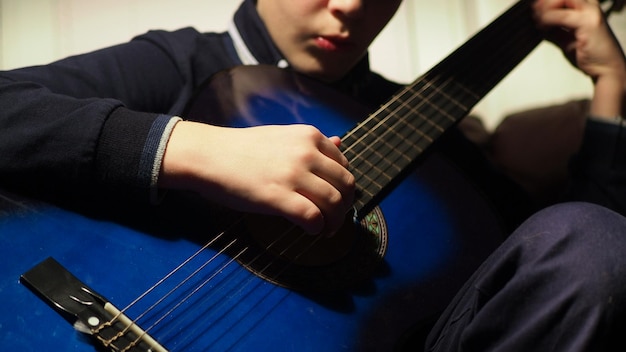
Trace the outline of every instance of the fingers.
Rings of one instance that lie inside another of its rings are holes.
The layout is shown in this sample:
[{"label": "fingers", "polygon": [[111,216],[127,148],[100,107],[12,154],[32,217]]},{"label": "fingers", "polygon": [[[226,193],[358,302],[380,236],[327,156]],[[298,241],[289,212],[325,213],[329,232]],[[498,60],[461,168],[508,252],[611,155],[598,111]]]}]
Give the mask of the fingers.
[{"label": "fingers", "polygon": [[311,176],[302,182],[302,187],[297,189],[295,193],[290,200],[283,202],[287,207],[283,210],[286,218],[310,234],[329,233],[335,232],[342,224],[349,206],[344,197],[339,191],[322,179],[313,175],[309,175]]},{"label": "fingers", "polygon": [[183,189],[197,192],[207,198],[240,211],[282,216],[311,233],[332,232],[338,229],[352,204],[355,184],[354,178],[348,170],[348,161],[338,148],[340,143],[337,137],[327,138],[317,128],[302,125],[264,126],[245,128],[226,128],[196,123],[181,122],[174,131],[167,146],[159,181],[161,187]]},{"label": "fingers", "polygon": [[331,137],[321,143],[320,152],[328,158],[321,158],[318,164],[312,168],[312,172],[319,177],[325,180],[333,186],[340,193],[342,202],[346,208],[352,206],[355,184],[354,176],[348,170],[349,162],[339,149],[340,141],[338,137]]},{"label": "fingers", "polygon": [[536,0],[534,3],[534,7],[539,9],[558,8],[578,8],[584,6],[591,5],[595,7],[599,7],[599,1],[595,0]]},{"label": "fingers", "polygon": [[303,163],[309,171],[299,178],[295,191],[313,204],[316,209],[310,209],[301,211],[301,219],[294,220],[309,233],[334,232],[342,225],[346,213],[351,207],[353,202],[355,186],[355,178],[347,169],[349,164],[347,159],[338,148],[340,142],[338,137],[327,138],[320,133],[317,137],[317,147],[320,154],[307,158]]},{"label": "fingers", "polygon": [[619,60],[619,46],[613,36],[597,1],[593,0],[539,0],[534,3],[534,12],[538,25],[545,29],[546,38],[559,46],[563,51],[570,62],[580,69],[589,76],[594,78],[604,70],[603,66],[608,63]]},{"label": "fingers", "polygon": [[326,232],[334,232],[342,225],[345,215],[352,205],[354,194],[354,177],[343,167],[336,168],[330,164],[321,177],[317,174],[312,174],[309,180],[305,180],[302,187],[296,190],[297,192],[313,202],[320,211],[325,226],[309,232],[313,233]]},{"label": "fingers", "polygon": [[288,201],[280,201],[276,204],[282,204],[286,206],[282,209],[278,209],[279,214],[292,223],[301,228],[306,232],[310,234],[320,234],[326,227],[325,218],[320,208],[310,201],[310,199],[304,196],[298,194],[296,197],[294,197]]},{"label": "fingers", "polygon": [[311,126],[299,125],[290,126],[274,126],[282,137],[274,139],[280,143],[281,150],[275,150],[276,159],[272,161],[269,181],[264,183],[272,185],[271,189],[267,188],[260,197],[262,203],[267,205],[270,213],[281,215],[311,234],[332,233],[340,227],[348,210],[352,206],[355,184],[354,176],[348,171],[348,161],[338,148],[340,141],[338,137],[327,138],[317,129]]},{"label": "fingers", "polygon": [[333,136],[328,139],[337,147],[340,147],[341,143],[341,139],[337,136]]},{"label": "fingers", "polygon": [[592,79],[594,90],[590,113],[599,116],[612,116],[619,115],[621,108],[621,102],[626,76],[626,62],[623,51],[613,33],[597,0],[536,0],[533,5],[534,14],[539,27],[543,28],[547,39],[559,46],[570,62],[582,72]]},{"label": "fingers", "polygon": [[349,163],[347,159],[341,152],[339,148],[341,142],[339,137],[334,136],[329,138],[324,137],[320,140],[319,149],[323,154],[340,164],[347,168]]},{"label": "fingers", "polygon": [[564,27],[570,29],[574,29],[580,27],[583,23],[592,21],[596,23],[602,22],[602,13],[598,1],[592,0],[537,0],[534,4],[535,15],[538,21],[539,25],[544,27],[555,26]]}]

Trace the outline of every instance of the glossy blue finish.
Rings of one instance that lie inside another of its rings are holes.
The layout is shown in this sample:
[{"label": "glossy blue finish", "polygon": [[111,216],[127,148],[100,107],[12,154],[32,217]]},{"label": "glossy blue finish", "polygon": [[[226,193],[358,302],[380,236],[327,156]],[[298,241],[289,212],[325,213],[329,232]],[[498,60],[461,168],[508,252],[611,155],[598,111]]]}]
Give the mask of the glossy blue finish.
[{"label": "glossy blue finish", "polygon": [[[230,258],[224,255],[213,261],[199,277],[200,282],[215,275],[201,291],[150,333],[171,351],[239,350],[244,351],[343,351],[372,350],[389,351],[407,329],[443,308],[454,292],[501,239],[497,231],[497,221],[490,216],[489,205],[482,201],[478,192],[443,159],[433,155],[386,198],[381,204],[389,230],[388,250],[380,270],[364,286],[327,296],[310,295],[291,291],[262,280],[235,263],[223,266]],[[93,345],[18,281],[20,275],[48,256],[52,256],[76,276],[121,309],[199,248],[197,242],[189,240],[184,226],[165,237],[109,220],[92,218],[50,205],[25,201],[6,193],[3,202],[5,209],[0,214],[0,271],[0,350],[26,351],[94,351]],[[295,121],[316,124],[328,135],[341,135],[353,125],[354,120],[313,105],[310,117],[298,117]],[[286,114],[270,112],[261,121],[233,120],[232,125],[286,123]],[[147,329],[166,309],[142,318],[139,325]],[[138,317],[150,303],[142,303],[127,312],[130,317]],[[216,252],[208,249],[192,266],[197,267]],[[207,237],[215,235],[219,229],[206,228]],[[183,270],[187,275],[193,268]]]}]

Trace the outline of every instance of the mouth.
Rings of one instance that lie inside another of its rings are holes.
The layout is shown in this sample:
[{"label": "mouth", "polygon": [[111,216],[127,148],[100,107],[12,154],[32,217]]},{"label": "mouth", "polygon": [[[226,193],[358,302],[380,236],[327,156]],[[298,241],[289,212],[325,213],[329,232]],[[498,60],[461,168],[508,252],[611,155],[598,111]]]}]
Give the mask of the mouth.
[{"label": "mouth", "polygon": [[333,36],[319,36],[314,39],[317,47],[323,50],[331,52],[348,50],[354,48],[355,44],[345,37]]}]

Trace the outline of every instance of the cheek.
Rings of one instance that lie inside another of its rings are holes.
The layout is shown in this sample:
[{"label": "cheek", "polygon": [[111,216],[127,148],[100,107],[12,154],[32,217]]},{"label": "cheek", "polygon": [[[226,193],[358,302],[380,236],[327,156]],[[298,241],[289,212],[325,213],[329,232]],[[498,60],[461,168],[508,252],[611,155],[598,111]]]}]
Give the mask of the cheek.
[{"label": "cheek", "polygon": [[380,30],[390,21],[397,11],[400,5],[401,1],[399,0],[394,1],[390,0],[382,0],[380,1],[374,1],[371,6],[368,10],[368,17],[367,22],[372,24],[372,27],[376,28]]},{"label": "cheek", "polygon": [[367,26],[363,26],[360,30],[359,38],[361,38],[361,43],[367,48],[371,43],[380,33],[387,23],[386,21],[380,21],[379,18],[376,18],[367,22]]},{"label": "cheek", "polygon": [[297,22],[292,23],[297,23],[305,19],[310,18],[324,11],[326,4],[329,0],[287,0],[289,3],[289,5],[285,5],[284,9],[285,15],[289,16],[291,20],[296,20]]}]

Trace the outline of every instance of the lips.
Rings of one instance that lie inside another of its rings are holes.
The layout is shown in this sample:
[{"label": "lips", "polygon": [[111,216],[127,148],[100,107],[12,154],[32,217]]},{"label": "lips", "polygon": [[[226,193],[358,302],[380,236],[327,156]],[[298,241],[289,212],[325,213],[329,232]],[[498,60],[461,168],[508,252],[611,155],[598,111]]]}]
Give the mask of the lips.
[{"label": "lips", "polygon": [[353,48],[354,44],[346,38],[334,36],[320,36],[315,39],[316,44],[320,49],[328,51],[336,51],[347,50]]}]

